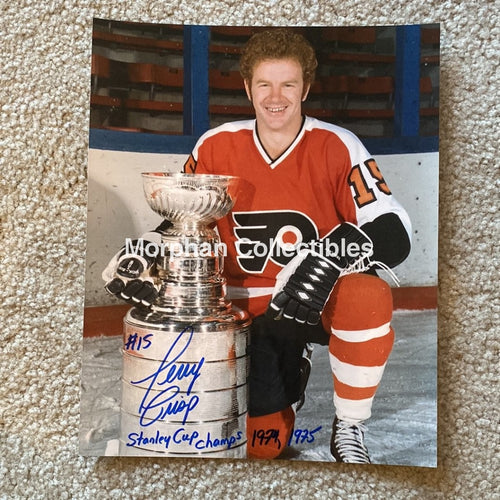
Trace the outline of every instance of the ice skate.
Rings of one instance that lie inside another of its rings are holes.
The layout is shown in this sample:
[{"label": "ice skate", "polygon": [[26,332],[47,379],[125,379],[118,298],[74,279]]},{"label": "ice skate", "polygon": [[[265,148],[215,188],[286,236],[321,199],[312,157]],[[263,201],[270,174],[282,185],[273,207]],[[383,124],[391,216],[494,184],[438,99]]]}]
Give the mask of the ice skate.
[{"label": "ice skate", "polygon": [[331,452],[336,462],[351,463],[370,464],[371,462],[367,448],[364,443],[364,432],[367,430],[363,424],[354,424],[341,420],[335,417],[333,424],[333,429],[330,447]]}]

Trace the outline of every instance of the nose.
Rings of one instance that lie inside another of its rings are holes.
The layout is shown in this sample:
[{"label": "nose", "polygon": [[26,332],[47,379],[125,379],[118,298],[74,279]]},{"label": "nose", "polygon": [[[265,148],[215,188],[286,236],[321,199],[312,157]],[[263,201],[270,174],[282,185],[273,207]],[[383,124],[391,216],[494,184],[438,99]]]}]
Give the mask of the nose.
[{"label": "nose", "polygon": [[272,85],[271,88],[270,93],[270,97],[274,100],[278,100],[280,99],[282,95],[281,86],[277,85]]}]

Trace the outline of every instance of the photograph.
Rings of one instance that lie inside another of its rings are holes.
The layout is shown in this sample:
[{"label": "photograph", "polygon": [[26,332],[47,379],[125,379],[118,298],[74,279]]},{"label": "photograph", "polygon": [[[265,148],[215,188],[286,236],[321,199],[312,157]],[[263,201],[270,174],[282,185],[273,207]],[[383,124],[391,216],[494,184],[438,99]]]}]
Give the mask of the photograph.
[{"label": "photograph", "polygon": [[439,100],[440,24],[369,26],[220,26],[145,23],[94,18],[93,22],[89,114],[87,234],[79,439],[80,455],[259,459],[437,467]]}]

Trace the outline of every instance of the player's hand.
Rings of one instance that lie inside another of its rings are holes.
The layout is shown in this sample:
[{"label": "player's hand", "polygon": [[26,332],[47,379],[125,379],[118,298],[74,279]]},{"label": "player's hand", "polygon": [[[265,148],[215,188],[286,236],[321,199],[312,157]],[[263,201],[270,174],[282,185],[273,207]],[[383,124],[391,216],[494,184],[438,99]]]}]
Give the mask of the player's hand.
[{"label": "player's hand", "polygon": [[373,246],[369,237],[357,227],[349,223],[343,223],[335,228],[329,235],[319,242],[315,242],[306,249],[300,251],[282,270],[278,275],[272,298],[265,315],[274,319],[286,318],[295,320],[300,323],[306,323],[314,325],[319,323],[321,314],[339,276],[352,266],[369,256],[373,253]]},{"label": "player's hand", "polygon": [[[145,255],[134,255],[124,254],[122,251],[115,255],[112,259],[102,274],[105,283],[105,290],[120,299],[138,306],[150,307],[158,295],[158,287],[155,283],[154,276],[154,268],[155,258]],[[150,242],[144,241],[145,246]]]}]

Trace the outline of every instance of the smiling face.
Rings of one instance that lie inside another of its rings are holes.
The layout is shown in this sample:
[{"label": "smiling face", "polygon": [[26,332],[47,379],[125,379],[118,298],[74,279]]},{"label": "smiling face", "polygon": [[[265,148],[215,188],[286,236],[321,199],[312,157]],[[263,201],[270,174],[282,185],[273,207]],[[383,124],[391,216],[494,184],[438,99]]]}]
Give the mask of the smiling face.
[{"label": "smiling face", "polygon": [[269,59],[257,63],[253,69],[251,81],[245,80],[245,87],[247,94],[255,109],[257,124],[260,136],[267,133],[281,133],[295,137],[299,130],[302,122],[301,103],[306,99],[309,86],[304,87],[303,72],[300,64],[295,59]]}]

